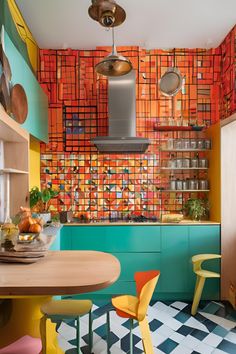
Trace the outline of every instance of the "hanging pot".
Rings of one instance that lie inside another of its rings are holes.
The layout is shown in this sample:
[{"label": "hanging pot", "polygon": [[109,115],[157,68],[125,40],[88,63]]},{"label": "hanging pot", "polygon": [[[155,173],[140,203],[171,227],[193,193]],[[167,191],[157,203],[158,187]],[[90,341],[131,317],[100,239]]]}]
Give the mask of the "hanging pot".
[{"label": "hanging pot", "polygon": [[25,121],[27,117],[28,111],[28,106],[27,97],[24,89],[22,85],[18,84],[17,84],[12,87],[10,94],[11,106],[11,111],[15,119],[18,123],[23,124]]},{"label": "hanging pot", "polygon": [[183,80],[182,76],[180,72],[176,67],[171,67],[173,68],[168,68],[167,70],[161,78],[159,84],[160,90],[163,95],[168,96],[174,96],[178,93],[182,86],[182,80]]}]

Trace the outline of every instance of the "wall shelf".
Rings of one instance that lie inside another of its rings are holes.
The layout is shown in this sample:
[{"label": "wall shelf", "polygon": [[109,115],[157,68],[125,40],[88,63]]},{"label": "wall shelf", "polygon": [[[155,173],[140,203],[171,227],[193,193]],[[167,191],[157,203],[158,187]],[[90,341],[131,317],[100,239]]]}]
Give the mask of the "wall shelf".
[{"label": "wall shelf", "polygon": [[160,149],[161,152],[204,152],[211,151],[211,149]]},{"label": "wall shelf", "polygon": [[0,175],[5,174],[28,174],[29,172],[24,170],[20,170],[12,168],[3,168],[5,169],[0,169]]},{"label": "wall shelf", "polygon": [[163,190],[158,190],[161,192],[169,192],[167,193],[171,192],[176,193],[182,192],[180,193],[198,193],[203,192],[207,192],[211,191],[209,189],[203,190],[178,190],[167,189]]},{"label": "wall shelf", "polygon": [[174,168],[170,167],[161,167],[158,169],[165,170],[206,170],[209,168],[207,167],[190,167],[186,168],[182,167],[179,168],[175,167]]}]

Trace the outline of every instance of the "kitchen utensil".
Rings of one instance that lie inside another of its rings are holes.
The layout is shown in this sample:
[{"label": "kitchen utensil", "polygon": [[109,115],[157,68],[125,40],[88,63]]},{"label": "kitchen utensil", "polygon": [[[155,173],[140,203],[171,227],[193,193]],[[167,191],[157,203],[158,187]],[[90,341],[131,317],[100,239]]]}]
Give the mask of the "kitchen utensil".
[{"label": "kitchen utensil", "polygon": [[182,77],[180,72],[177,68],[173,67],[172,68],[168,68],[166,72],[163,75],[160,80],[159,85],[161,93],[166,96],[174,96],[178,93],[181,88],[182,84]]},{"label": "kitchen utensil", "polygon": [[11,106],[11,111],[14,117],[18,123],[23,124],[25,121],[27,117],[28,111],[28,106],[27,97],[24,89],[22,85],[18,84],[17,84],[12,87],[10,94]]},{"label": "kitchen utensil", "polygon": [[11,112],[11,102],[10,97],[9,86],[7,82],[6,77],[4,73],[2,73],[0,81],[0,102],[3,106],[6,112],[9,113]]}]

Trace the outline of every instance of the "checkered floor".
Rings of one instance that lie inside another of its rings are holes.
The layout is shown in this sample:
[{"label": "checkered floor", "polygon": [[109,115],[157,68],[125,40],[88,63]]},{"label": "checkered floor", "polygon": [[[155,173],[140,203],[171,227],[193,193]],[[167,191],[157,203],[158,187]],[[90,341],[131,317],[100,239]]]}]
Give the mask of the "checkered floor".
[{"label": "checkered floor", "polygon": [[[148,313],[148,318],[152,335],[152,339],[154,347],[154,353],[181,354],[195,354],[199,353],[206,354],[216,354],[225,353],[236,354],[236,313],[229,305],[216,302],[201,302],[197,315],[193,318],[190,313],[191,304],[183,302],[162,302],[158,301],[149,306]],[[111,353],[116,354],[129,353],[129,321],[118,317],[114,311],[110,312],[111,324]],[[93,354],[106,354],[106,312],[110,307],[110,305],[100,305],[96,304],[93,308],[93,330],[94,334],[93,343]],[[75,325],[73,322],[63,322],[57,325],[59,336],[59,343],[63,350],[68,354],[76,354],[75,343],[76,334]],[[88,328],[88,316],[84,316],[80,319],[82,340],[81,341],[83,353],[88,353],[88,348],[87,344],[88,338],[87,334]],[[136,324],[134,331],[134,354],[143,354],[139,328]]]}]

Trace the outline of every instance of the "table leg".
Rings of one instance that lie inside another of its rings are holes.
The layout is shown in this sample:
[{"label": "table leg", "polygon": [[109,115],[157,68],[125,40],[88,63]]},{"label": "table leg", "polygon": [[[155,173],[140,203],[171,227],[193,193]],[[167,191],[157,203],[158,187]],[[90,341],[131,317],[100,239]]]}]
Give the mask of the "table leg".
[{"label": "table leg", "polygon": [[[49,296],[39,296],[25,297],[11,297],[12,301],[12,309],[11,315],[9,321],[0,328],[0,348],[5,346],[11,343],[21,337],[28,334],[34,337],[40,338],[40,321],[42,314],[40,311],[40,306],[45,302],[50,300],[52,298]],[[57,334],[55,329],[56,325],[52,323],[49,319],[47,322],[47,354],[62,354],[64,353],[58,344],[57,339]]]}]

